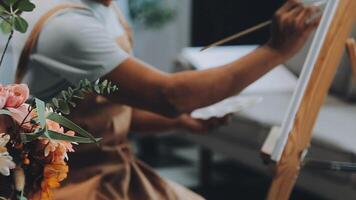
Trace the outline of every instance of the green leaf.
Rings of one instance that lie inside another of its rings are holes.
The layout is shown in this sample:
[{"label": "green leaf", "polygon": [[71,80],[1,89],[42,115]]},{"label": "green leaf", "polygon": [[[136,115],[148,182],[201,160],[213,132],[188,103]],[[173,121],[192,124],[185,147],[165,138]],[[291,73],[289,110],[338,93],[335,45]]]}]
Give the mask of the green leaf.
[{"label": "green leaf", "polygon": [[108,82],[107,89],[107,94],[110,94],[111,88],[111,82]]},{"label": "green leaf", "polygon": [[39,137],[44,135],[45,131],[45,129],[37,129],[35,132],[31,133],[22,133],[20,134],[21,138],[21,140],[23,143],[27,143],[37,139]]},{"label": "green leaf", "polygon": [[108,80],[104,80],[101,84],[103,87],[107,87],[108,85]]},{"label": "green leaf", "polygon": [[99,84],[100,93],[97,94],[103,94],[104,93],[105,87],[103,85]]},{"label": "green leaf", "polygon": [[74,91],[73,90],[70,86],[68,89],[69,96],[70,95],[72,95]]},{"label": "green leaf", "polygon": [[100,83],[100,79],[97,79],[94,84],[97,85]]},{"label": "green leaf", "polygon": [[18,9],[22,11],[29,12],[34,10],[35,6],[35,5],[28,0],[22,0],[18,3],[17,8]]},{"label": "green leaf", "polygon": [[5,109],[0,109],[0,115],[5,115],[12,116],[10,111],[9,111]]},{"label": "green leaf", "polygon": [[90,138],[93,142],[97,142],[98,140],[88,132],[68,119],[63,116],[56,113],[49,113],[46,118],[56,122],[65,127],[79,134],[84,137]]},{"label": "green leaf", "polygon": [[99,86],[98,85],[94,85],[94,89],[97,94],[101,94],[99,93],[101,92]]},{"label": "green leaf", "polygon": [[12,25],[7,21],[3,20],[0,24],[0,28],[3,33],[5,34],[9,34],[12,30]]},{"label": "green leaf", "polygon": [[117,86],[112,84],[110,81],[106,80],[100,82],[100,79],[99,79],[92,83],[87,79],[86,79],[79,81],[79,85],[74,88],[70,87],[66,90],[61,91],[59,95],[48,104],[48,107],[53,107],[57,111],[61,112],[67,116],[70,112],[70,107],[76,107],[76,103],[75,103],[74,99],[84,99],[88,93],[91,94],[96,94],[103,95],[106,93],[110,94],[110,93],[115,91],[117,90]]},{"label": "green leaf", "polygon": [[27,31],[28,25],[27,21],[23,18],[20,16],[16,16],[14,19],[14,24],[15,30],[20,31],[18,32],[25,33]]},{"label": "green leaf", "polygon": [[16,3],[17,0],[3,0],[4,2],[7,6],[11,6]]},{"label": "green leaf", "polygon": [[70,111],[68,103],[64,100],[60,99],[58,99],[59,106],[58,108],[60,112],[66,115],[70,114]]},{"label": "green leaf", "polygon": [[60,140],[72,142],[83,143],[96,143],[100,141],[102,139],[97,139],[94,141],[89,138],[79,137],[75,136],[71,136],[60,133],[59,133],[52,131],[48,130],[47,133],[48,137],[55,140]]},{"label": "green leaf", "polygon": [[57,98],[53,98],[52,101],[53,105],[57,108],[59,107],[59,103]]},{"label": "green leaf", "polygon": [[69,96],[68,92],[64,90],[61,92],[61,93],[64,100],[67,100]]},{"label": "green leaf", "polygon": [[85,94],[81,91],[79,90],[77,90],[73,92],[73,96],[74,98],[83,99],[85,98]]},{"label": "green leaf", "polygon": [[39,123],[42,129],[46,127],[45,109],[45,104],[42,100],[35,98],[36,109],[38,117]]},{"label": "green leaf", "polygon": [[79,88],[83,87],[84,81],[82,80],[80,80],[78,86]]},{"label": "green leaf", "polygon": [[87,79],[84,80],[84,85],[86,86],[90,86],[91,82]]},{"label": "green leaf", "polygon": [[0,15],[4,13],[3,12],[6,10],[1,4],[0,6]]},{"label": "green leaf", "polygon": [[71,107],[75,108],[76,107],[76,103],[72,102],[73,101],[68,101],[68,103]]}]

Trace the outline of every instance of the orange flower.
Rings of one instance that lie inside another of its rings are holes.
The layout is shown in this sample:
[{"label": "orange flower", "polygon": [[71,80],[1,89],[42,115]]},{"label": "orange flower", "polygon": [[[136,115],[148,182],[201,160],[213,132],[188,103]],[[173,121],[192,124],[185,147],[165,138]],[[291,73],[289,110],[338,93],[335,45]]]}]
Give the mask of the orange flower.
[{"label": "orange flower", "polygon": [[60,162],[56,162],[49,164],[45,165],[44,170],[44,174],[43,179],[41,183],[41,191],[35,195],[34,195],[33,199],[36,200],[50,200],[54,199],[52,189],[54,189],[60,187],[60,182],[64,180],[67,176],[67,174],[69,170],[67,164],[63,161],[58,161]]}]

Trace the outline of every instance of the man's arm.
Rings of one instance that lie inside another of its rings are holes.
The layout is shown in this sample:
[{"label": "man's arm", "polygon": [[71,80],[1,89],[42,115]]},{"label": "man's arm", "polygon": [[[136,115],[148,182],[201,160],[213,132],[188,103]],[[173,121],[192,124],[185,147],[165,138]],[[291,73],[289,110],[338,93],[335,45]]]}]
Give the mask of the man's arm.
[{"label": "man's arm", "polygon": [[219,67],[201,71],[190,71],[173,74],[169,74],[163,73],[144,63],[134,58],[129,58],[105,77],[116,83],[120,86],[120,92],[109,97],[114,101],[123,102],[130,105],[159,113],[166,116],[176,116],[182,113],[188,113],[195,109],[209,105],[240,92],[249,85],[278,65],[284,62],[298,51],[304,44],[310,34],[318,24],[320,19],[316,20],[310,24],[306,24],[307,19],[317,12],[317,8],[313,7],[305,7],[300,3],[295,0],[289,0],[281,9],[277,11],[272,28],[272,36],[270,42],[244,57],[229,64]]},{"label": "man's arm", "polygon": [[164,131],[177,130],[184,130],[193,132],[197,133],[206,132],[219,126],[226,124],[230,116],[228,116],[221,118],[214,118],[207,120],[192,119],[189,115],[185,114],[181,115],[176,118],[169,118],[150,112],[134,108],[132,114],[132,118],[130,128],[130,130],[140,133],[155,133]]}]

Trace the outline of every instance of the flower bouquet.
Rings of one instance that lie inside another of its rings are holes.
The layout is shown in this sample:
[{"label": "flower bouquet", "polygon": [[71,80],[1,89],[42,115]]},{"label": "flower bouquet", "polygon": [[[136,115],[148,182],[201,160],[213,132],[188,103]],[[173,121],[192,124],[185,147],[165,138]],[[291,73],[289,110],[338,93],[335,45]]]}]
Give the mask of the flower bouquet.
[{"label": "flower bouquet", "polygon": [[[69,107],[75,107],[74,99],[82,99],[89,93],[102,94],[110,93],[117,90],[116,86],[107,81],[98,81],[94,83],[85,80],[80,82],[78,87],[69,89],[63,92],[57,97],[47,104],[39,99],[35,98],[29,101],[29,90],[26,84],[15,84],[4,86],[0,85],[0,197],[4,199],[12,198],[25,199],[25,195],[33,199],[52,199],[52,189],[60,187],[60,182],[67,178],[68,168],[66,161],[70,152],[74,152],[73,145],[80,143],[98,143],[101,138],[95,138],[89,133],[62,115],[62,112],[68,114],[70,113]],[[27,101],[31,103],[24,103]]]},{"label": "flower bouquet", "polygon": [[[52,189],[60,187],[60,183],[66,178],[69,170],[67,163],[69,152],[74,152],[74,145],[82,143],[91,143],[98,144],[101,138],[95,138],[89,133],[64,116],[70,114],[70,108],[75,107],[77,102],[90,94],[103,95],[111,93],[117,90],[117,87],[106,80],[93,83],[87,80],[82,80],[75,88],[69,87],[68,90],[62,91],[57,97],[46,103],[38,98],[30,97],[30,92],[28,86],[23,84],[0,85],[0,199],[18,199],[22,200],[29,199],[53,199]],[[1,57],[0,66],[14,31],[26,32],[28,26],[26,20],[20,16],[20,12],[28,12],[33,10],[35,6],[28,0],[5,0],[0,3],[0,16],[2,20],[0,24],[0,29],[5,33],[9,33],[9,38],[4,51]]]}]

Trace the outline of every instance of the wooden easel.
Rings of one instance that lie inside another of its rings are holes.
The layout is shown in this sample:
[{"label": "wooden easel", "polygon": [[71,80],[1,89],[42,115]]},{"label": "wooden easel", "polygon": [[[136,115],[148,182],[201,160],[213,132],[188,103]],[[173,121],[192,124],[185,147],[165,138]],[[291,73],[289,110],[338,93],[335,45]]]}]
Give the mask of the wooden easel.
[{"label": "wooden easel", "polygon": [[353,79],[354,82],[356,82],[356,42],[354,38],[349,38],[346,43],[347,48],[350,61],[352,69]]},{"label": "wooden easel", "polygon": [[269,192],[267,196],[267,200],[288,200],[297,179],[303,159],[303,153],[310,145],[313,128],[325,98],[327,95],[335,74],[345,48],[345,43],[351,32],[356,16],[356,0],[340,0],[339,5],[323,46],[314,69],[298,111],[296,117],[295,122],[280,160],[274,167],[274,177]]}]

